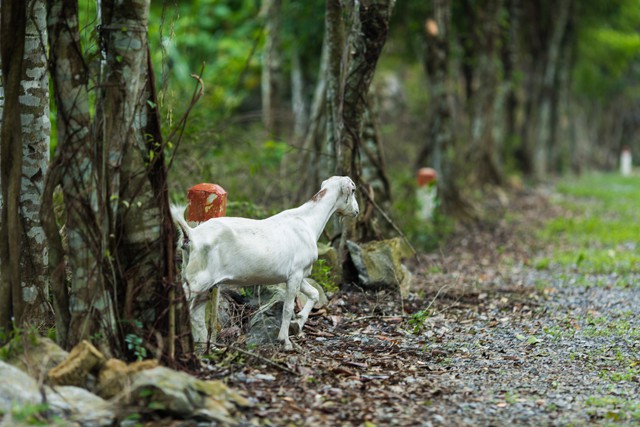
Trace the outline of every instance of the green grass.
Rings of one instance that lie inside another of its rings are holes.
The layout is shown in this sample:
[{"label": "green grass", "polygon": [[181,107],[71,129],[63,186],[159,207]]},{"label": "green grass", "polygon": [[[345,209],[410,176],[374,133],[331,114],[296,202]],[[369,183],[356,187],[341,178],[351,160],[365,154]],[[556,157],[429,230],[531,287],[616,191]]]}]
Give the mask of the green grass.
[{"label": "green grass", "polygon": [[[542,233],[542,238],[554,244],[555,248],[551,259],[542,258],[534,262],[536,268],[545,268],[551,263],[575,268],[578,272],[586,274],[608,274],[613,273],[624,274],[640,271],[640,177],[622,177],[615,174],[591,174],[563,181],[557,185],[557,190],[564,198],[558,203],[570,213],[565,217],[554,218],[548,222]],[[631,278],[619,281],[618,286],[639,286],[638,278]]]},{"label": "green grass", "polygon": [[631,421],[636,422],[640,421],[640,401],[628,399],[624,397],[614,396],[590,396],[585,402],[587,413],[594,418],[602,418],[614,422],[622,422]]}]

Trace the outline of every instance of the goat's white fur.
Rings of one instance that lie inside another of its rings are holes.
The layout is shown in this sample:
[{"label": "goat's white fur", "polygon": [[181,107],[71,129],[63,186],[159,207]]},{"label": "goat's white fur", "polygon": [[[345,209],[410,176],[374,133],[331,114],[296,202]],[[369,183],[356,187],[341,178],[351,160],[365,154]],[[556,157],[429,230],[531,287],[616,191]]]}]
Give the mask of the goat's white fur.
[{"label": "goat's white fur", "polygon": [[191,312],[192,331],[196,342],[205,342],[207,337],[205,318],[205,303],[198,296],[220,285],[241,287],[276,284],[286,282],[286,294],[283,307],[282,322],[278,337],[288,351],[293,348],[289,336],[289,328],[293,315],[296,295],[300,290],[308,297],[308,301],[300,312],[297,321],[300,333],[319,295],[318,291],[305,280],[318,256],[317,241],[333,212],[343,215],[357,216],[359,209],[355,194],[356,186],[350,178],[334,176],[324,181],[319,192],[302,206],[287,210],[263,220],[229,217],[213,218],[191,229],[184,218],[184,208],[172,206],[172,216],[183,232],[183,277],[185,289]]}]

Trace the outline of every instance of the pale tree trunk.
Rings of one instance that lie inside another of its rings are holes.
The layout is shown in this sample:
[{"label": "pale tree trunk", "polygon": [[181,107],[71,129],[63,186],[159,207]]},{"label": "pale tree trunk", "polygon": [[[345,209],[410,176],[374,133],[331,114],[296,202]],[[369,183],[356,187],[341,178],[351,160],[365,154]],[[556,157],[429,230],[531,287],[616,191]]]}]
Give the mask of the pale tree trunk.
[{"label": "pale tree trunk", "polygon": [[44,179],[48,167],[51,124],[49,117],[49,76],[47,67],[46,52],[47,35],[46,30],[46,5],[44,0],[29,0],[27,4],[27,14],[24,69],[28,71],[24,73],[21,98],[23,158],[21,196],[20,201],[20,213],[24,229],[21,263],[22,277],[22,294],[30,317],[37,318],[42,315],[48,293],[49,277],[47,270],[47,262],[48,252],[45,237],[40,218],[41,199],[44,187]]},{"label": "pale tree trunk", "polygon": [[329,61],[327,45],[327,35],[325,34],[323,45],[317,82],[312,101],[310,110],[308,123],[302,144],[302,151],[303,155],[301,163],[305,171],[303,175],[303,181],[299,188],[298,201],[306,200],[309,194],[313,194],[319,188],[324,176],[328,175],[329,169],[327,165],[327,157],[324,152],[325,148],[327,125],[327,91],[328,81],[327,74],[329,66]]},{"label": "pale tree trunk", "polygon": [[341,168],[337,167],[344,127],[344,121],[342,116],[344,97],[344,85],[343,81],[346,75],[348,55],[344,55],[348,45],[345,34],[345,24],[343,20],[343,7],[339,0],[327,0],[325,16],[325,40],[327,53],[326,122],[326,143],[324,151],[330,160],[328,167],[328,171],[336,170],[339,174]]},{"label": "pale tree trunk", "polygon": [[262,58],[262,80],[261,84],[262,94],[262,112],[264,125],[273,138],[280,138],[282,131],[282,99],[283,87],[282,62],[280,50],[281,12],[281,0],[263,0],[262,13],[266,21],[265,30],[265,43]]},{"label": "pale tree trunk", "polygon": [[[40,218],[41,197],[43,193],[45,175],[48,167],[49,141],[51,127],[49,117],[49,86],[46,56],[46,9],[44,0],[31,0],[26,3],[26,22],[22,79],[19,96],[20,102],[22,157],[22,172],[19,211],[23,232],[20,258],[21,290],[19,294],[23,300],[25,316],[18,321],[37,322],[41,320],[47,299],[49,279],[47,268],[47,249],[45,237]],[[0,96],[0,111],[4,102]]]},{"label": "pale tree trunk", "polygon": [[293,131],[294,140],[299,141],[303,139],[308,122],[308,109],[304,93],[305,87],[299,50],[295,44],[291,50],[291,95],[293,119],[294,120]]},{"label": "pale tree trunk", "polygon": [[0,214],[0,333],[0,342],[5,342],[12,327],[12,319],[15,319],[16,327],[21,325],[24,307],[21,289],[21,271],[20,267],[21,243],[23,232],[19,214],[19,206],[22,169],[22,136],[20,94],[23,69],[26,17],[26,4],[21,0],[3,0],[0,15],[0,54],[2,66],[4,101],[0,134],[0,181],[3,204]]},{"label": "pale tree trunk", "polygon": [[[103,280],[103,250],[101,225],[97,220],[99,216],[97,192],[98,188],[94,154],[95,146],[91,128],[91,119],[89,107],[88,74],[82,55],[79,33],[77,4],[61,0],[48,0],[48,31],[50,50],[51,73],[58,112],[58,143],[57,154],[58,158],[50,170],[51,183],[47,183],[50,190],[56,185],[55,178],[60,178],[64,197],[66,217],[67,253],[71,276],[69,299],[69,317],[67,345],[71,346],[84,339],[88,339],[99,332],[106,339],[114,339],[116,335],[112,327],[114,323],[112,305]],[[60,271],[64,271],[64,257],[56,256],[50,260],[50,268],[60,280]],[[52,223],[46,226],[47,239],[57,247],[60,237]],[[110,354],[110,347],[104,339],[100,344],[101,349]],[[64,296],[58,281],[55,285],[54,295]],[[57,314],[57,320],[62,321],[63,314]],[[42,207],[52,212],[51,206]]]},{"label": "pale tree trunk", "polygon": [[[149,191],[144,174],[135,174],[146,169],[140,151],[147,155],[142,129],[146,127],[147,115],[145,91],[147,62],[147,26],[149,2],[145,0],[132,0],[119,4],[112,0],[102,0],[101,5],[102,23],[101,27],[106,56],[103,72],[103,90],[100,105],[102,114],[96,117],[104,158],[102,164],[106,165],[101,176],[102,188],[106,189],[104,201],[109,201],[108,235],[109,265],[112,275],[109,286],[113,300],[115,316],[121,323],[112,327],[139,334],[135,329],[133,311],[134,297],[139,294],[144,303],[150,300],[144,293],[149,289],[148,281],[153,282],[159,267],[155,266],[151,270],[145,265],[144,246],[147,241],[157,239],[159,232],[157,208],[146,197]],[[138,318],[140,322],[147,323],[150,319]]]}]

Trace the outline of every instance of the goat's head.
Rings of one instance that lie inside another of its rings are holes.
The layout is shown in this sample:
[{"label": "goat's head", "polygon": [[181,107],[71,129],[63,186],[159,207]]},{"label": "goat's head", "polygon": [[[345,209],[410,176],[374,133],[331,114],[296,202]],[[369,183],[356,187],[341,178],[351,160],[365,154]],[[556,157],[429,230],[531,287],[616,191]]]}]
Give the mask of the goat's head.
[{"label": "goat's head", "polygon": [[334,185],[339,191],[339,195],[336,204],[336,212],[341,215],[356,217],[360,211],[356,197],[356,184],[347,176],[335,176],[330,178],[329,178],[322,183],[321,190]]}]

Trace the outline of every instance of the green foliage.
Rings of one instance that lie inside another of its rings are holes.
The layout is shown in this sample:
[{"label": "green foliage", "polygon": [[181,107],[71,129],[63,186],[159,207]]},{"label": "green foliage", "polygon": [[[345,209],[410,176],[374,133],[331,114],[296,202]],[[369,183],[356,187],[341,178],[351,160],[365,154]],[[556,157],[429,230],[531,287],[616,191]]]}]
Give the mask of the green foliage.
[{"label": "green foliage", "polygon": [[633,0],[594,0],[579,3],[580,17],[578,31],[578,49],[577,62],[574,69],[574,76],[576,87],[579,92],[591,97],[601,98],[608,95],[617,94],[623,94],[637,96],[640,90],[637,80],[633,77],[639,64],[640,52],[640,36],[637,31],[640,20],[640,3]]},{"label": "green foliage", "polygon": [[[147,351],[144,346],[144,342],[143,338],[138,335],[134,332],[129,332],[131,333],[126,334],[124,339],[127,346],[127,349],[133,353],[138,361],[144,360],[147,356]],[[143,324],[139,320],[135,320],[130,323],[137,330],[142,330]]]},{"label": "green foliage", "polygon": [[424,328],[426,320],[431,316],[431,312],[428,310],[421,310],[413,314],[412,314],[408,321],[408,325],[412,328],[412,334],[417,334]]},{"label": "green foliage", "polygon": [[147,350],[144,346],[143,339],[135,334],[127,334],[125,337],[125,341],[129,350],[133,352],[139,362],[140,361],[146,358],[147,354]]},{"label": "green foliage", "polygon": [[331,267],[324,259],[318,259],[314,264],[310,278],[317,282],[327,293],[333,293],[338,291],[340,286],[335,282]]},{"label": "green foliage", "polygon": [[221,2],[216,0],[197,0],[190,2],[160,2],[152,4],[150,20],[149,37],[152,48],[152,57],[156,72],[162,74],[158,80],[165,87],[169,78],[177,101],[186,93],[190,93],[193,87],[192,73],[198,73],[203,63],[206,63],[203,79],[206,87],[206,103],[223,109],[234,108],[240,103],[247,91],[257,86],[259,82],[259,56],[253,54],[255,45],[261,41],[262,31],[260,20],[256,19],[259,11],[257,2],[246,0]]},{"label": "green foliage", "polygon": [[21,354],[24,350],[23,344],[26,340],[35,345],[39,337],[38,331],[33,325],[27,329],[18,328],[14,325],[12,329],[8,333],[1,328],[0,329],[0,342],[4,342],[8,341],[7,344],[0,348],[0,360],[7,360],[13,356]]},{"label": "green foliage", "polygon": [[15,405],[11,411],[11,415],[14,421],[26,425],[41,426],[62,425],[59,424],[62,420],[57,417],[51,417],[49,413],[50,409],[49,404],[45,403],[37,403],[33,404],[26,404],[22,406]]}]

